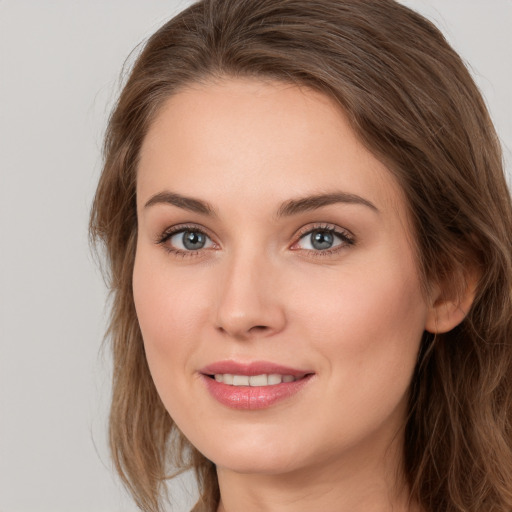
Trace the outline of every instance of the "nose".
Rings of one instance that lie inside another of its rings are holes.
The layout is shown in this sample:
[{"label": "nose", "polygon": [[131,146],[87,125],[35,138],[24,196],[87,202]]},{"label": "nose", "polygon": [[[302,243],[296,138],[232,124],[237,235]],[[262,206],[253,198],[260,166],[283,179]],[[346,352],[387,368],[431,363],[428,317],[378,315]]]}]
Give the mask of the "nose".
[{"label": "nose", "polygon": [[226,261],[223,270],[219,276],[221,280],[216,308],[216,328],[223,334],[238,340],[245,340],[270,336],[283,330],[286,324],[286,318],[285,311],[278,288],[277,270],[265,255],[253,255],[247,256],[232,257],[230,262]]}]

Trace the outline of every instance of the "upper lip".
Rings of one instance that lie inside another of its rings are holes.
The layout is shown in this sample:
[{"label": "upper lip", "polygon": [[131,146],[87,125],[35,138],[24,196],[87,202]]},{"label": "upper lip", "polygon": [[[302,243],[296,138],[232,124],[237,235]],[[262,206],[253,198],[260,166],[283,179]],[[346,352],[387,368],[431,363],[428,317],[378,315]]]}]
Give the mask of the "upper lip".
[{"label": "upper lip", "polygon": [[215,362],[206,366],[198,371],[204,375],[227,374],[252,376],[266,374],[270,374],[291,375],[297,378],[302,377],[313,372],[305,370],[294,368],[266,361],[239,362],[227,360]]}]

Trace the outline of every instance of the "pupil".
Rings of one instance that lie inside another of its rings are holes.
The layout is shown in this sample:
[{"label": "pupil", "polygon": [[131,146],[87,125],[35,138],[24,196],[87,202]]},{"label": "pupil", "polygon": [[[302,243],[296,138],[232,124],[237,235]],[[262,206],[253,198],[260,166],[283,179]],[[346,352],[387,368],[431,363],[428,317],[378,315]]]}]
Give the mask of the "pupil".
[{"label": "pupil", "polygon": [[184,232],[182,241],[185,248],[191,250],[197,250],[203,248],[206,242],[205,237],[202,233],[190,231]]},{"label": "pupil", "polygon": [[325,231],[314,231],[311,236],[311,243],[314,248],[318,250],[323,250],[331,248],[333,243],[333,236],[331,232]]}]

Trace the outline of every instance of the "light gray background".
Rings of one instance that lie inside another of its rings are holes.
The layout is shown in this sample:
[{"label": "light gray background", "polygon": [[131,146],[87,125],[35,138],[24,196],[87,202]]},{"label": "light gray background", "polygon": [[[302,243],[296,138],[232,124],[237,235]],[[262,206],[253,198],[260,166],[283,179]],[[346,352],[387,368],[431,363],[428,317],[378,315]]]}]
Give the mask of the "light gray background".
[{"label": "light gray background", "polygon": [[[112,476],[105,437],[110,378],[108,356],[99,352],[105,321],[105,289],[88,249],[87,234],[88,211],[101,164],[100,146],[108,112],[118,92],[120,70],[129,52],[173,14],[187,5],[189,0],[92,0],[80,2],[69,0],[0,0],[0,512],[130,512],[135,510]],[[512,0],[408,0],[403,2],[432,18],[467,61],[486,98],[506,151],[508,173],[511,169],[512,129]],[[174,509],[186,511],[186,492]]]}]

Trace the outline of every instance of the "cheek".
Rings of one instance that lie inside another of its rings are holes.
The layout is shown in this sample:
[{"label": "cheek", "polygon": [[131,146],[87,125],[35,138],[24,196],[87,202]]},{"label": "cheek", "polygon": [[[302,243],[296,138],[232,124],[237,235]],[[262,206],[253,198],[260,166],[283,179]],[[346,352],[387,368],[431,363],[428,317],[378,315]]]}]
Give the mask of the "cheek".
[{"label": "cheek", "polygon": [[400,265],[392,266],[390,257],[385,260],[389,263],[384,267],[376,262],[365,261],[362,266],[348,268],[342,272],[334,273],[329,282],[313,288],[313,294],[303,301],[300,310],[308,311],[307,322],[303,321],[302,332],[307,332],[307,337],[315,343],[317,352],[322,354],[326,374],[336,383],[331,389],[344,394],[343,400],[349,401],[348,407],[360,410],[361,404],[371,402],[373,410],[382,409],[392,410],[402,399],[410,384],[426,319],[427,309],[413,263],[407,263],[402,256]]},{"label": "cheek", "polygon": [[187,432],[194,423],[190,418],[191,410],[189,401],[190,393],[190,376],[195,375],[191,363],[198,341],[202,338],[201,328],[208,313],[205,300],[207,280],[194,278],[185,271],[173,270],[163,256],[161,261],[152,254],[147,254],[143,249],[137,252],[133,276],[133,289],[135,306],[144,344],[147,361],[152,378],[158,393],[167,410],[178,425],[184,425]]},{"label": "cheek", "polygon": [[416,287],[406,276],[392,276],[388,274],[378,278],[369,276],[365,276],[353,283],[345,282],[343,286],[344,291],[338,298],[337,305],[335,300],[330,301],[333,305],[325,311],[325,325],[329,324],[341,334],[349,346],[358,352],[364,353],[368,350],[376,349],[385,345],[409,345],[414,342],[423,331],[425,319],[425,310],[423,300]]},{"label": "cheek", "polygon": [[133,286],[134,300],[138,319],[151,372],[157,386],[166,373],[166,369],[183,368],[187,360],[187,355],[195,345],[188,340],[197,339],[199,326],[204,324],[203,319],[208,313],[205,307],[205,301],[200,299],[205,295],[205,280],[193,279],[185,272],[175,271],[165,262],[165,255],[160,263],[159,258],[151,257],[143,249],[138,251],[135,261],[133,277]]},{"label": "cheek", "polygon": [[363,353],[387,343],[394,344],[414,345],[423,332],[428,309],[423,298],[414,260],[408,247],[404,247],[400,250],[394,250],[386,246],[380,251],[375,251],[355,260],[340,271],[334,272],[329,276],[329,281],[316,288],[314,297],[309,297],[308,303],[321,318],[315,324],[325,331],[325,339],[343,339],[347,346]]}]

